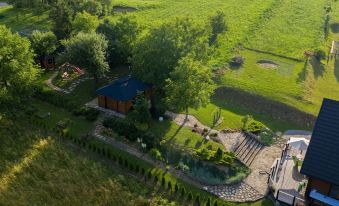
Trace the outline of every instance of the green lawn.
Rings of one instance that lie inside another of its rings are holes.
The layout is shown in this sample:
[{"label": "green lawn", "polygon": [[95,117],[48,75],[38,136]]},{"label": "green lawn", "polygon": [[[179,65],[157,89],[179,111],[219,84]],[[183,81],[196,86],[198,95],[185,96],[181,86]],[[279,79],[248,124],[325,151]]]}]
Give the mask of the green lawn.
[{"label": "green lawn", "polygon": [[[37,110],[37,114],[48,128],[56,128],[57,123],[64,120],[68,119],[71,121],[69,125],[69,129],[68,129],[70,134],[78,137],[82,134],[86,134],[91,132],[94,127],[93,122],[88,121],[83,117],[78,117],[70,115],[66,110],[62,109],[41,101],[37,100],[35,101],[34,101],[32,106],[36,108]],[[50,112],[50,116],[46,115]]]},{"label": "green lawn", "polygon": [[24,32],[25,34],[29,33],[29,34],[34,30],[49,30],[51,27],[51,22],[48,18],[48,11],[43,12],[39,15],[27,9],[15,9],[11,6],[8,6],[0,8],[0,24],[3,24],[12,29],[13,31],[18,32]]},{"label": "green lawn", "polygon": [[279,3],[276,7],[272,8],[271,15],[260,24],[254,34],[250,35],[248,42],[248,47],[271,52],[278,54],[285,55],[289,57],[302,59],[304,50],[312,50],[318,47],[321,47],[325,40],[323,31],[325,13],[324,6],[329,5],[333,0],[287,0],[281,1],[277,0]]},{"label": "green lawn", "polygon": [[207,141],[199,134],[192,132],[189,128],[185,127],[181,127],[172,121],[167,120],[163,122],[154,122],[150,130],[153,133],[157,136],[162,138],[164,143],[169,145],[174,148],[182,150],[190,153],[194,153],[196,149],[200,149],[205,148],[209,150],[214,150],[215,152],[218,148],[225,149],[222,145],[213,141]]}]

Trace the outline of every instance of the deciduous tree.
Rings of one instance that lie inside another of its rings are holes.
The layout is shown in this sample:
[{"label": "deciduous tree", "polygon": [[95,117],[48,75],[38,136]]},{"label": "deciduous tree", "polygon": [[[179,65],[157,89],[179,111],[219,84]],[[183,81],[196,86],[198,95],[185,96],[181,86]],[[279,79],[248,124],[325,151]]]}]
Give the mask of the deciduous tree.
[{"label": "deciduous tree", "polygon": [[127,64],[129,59],[132,55],[132,51],[135,45],[137,39],[141,31],[141,29],[137,22],[135,18],[130,16],[129,17],[123,16],[113,23],[107,20],[99,26],[98,31],[104,34],[109,41],[108,48],[108,54],[109,60],[110,65]]},{"label": "deciduous tree", "polygon": [[39,57],[49,54],[53,53],[56,50],[58,41],[57,42],[57,37],[55,36],[53,32],[41,32],[36,30],[32,32],[31,41],[32,47],[36,55]]},{"label": "deciduous tree", "polygon": [[165,80],[168,79],[170,74],[177,65],[180,59],[190,54],[191,58],[205,62],[208,58],[209,45],[209,30],[195,24],[189,19],[178,19],[174,22],[163,24],[150,30],[149,34],[140,39],[137,43],[133,52],[131,60],[133,72],[136,76],[145,81],[161,87],[165,85]]},{"label": "deciduous tree", "polygon": [[74,19],[72,24],[73,28],[73,32],[76,33],[83,32],[87,33],[96,31],[97,27],[98,27],[99,23],[98,17],[90,14],[85,11],[77,13]]},{"label": "deciduous tree", "polygon": [[33,91],[31,87],[38,74],[38,70],[34,63],[34,54],[31,49],[29,40],[25,38],[20,37],[18,34],[14,34],[8,29],[4,26],[0,25],[0,108],[3,109],[7,107],[15,105],[14,103],[19,102],[22,100],[27,100],[27,99]]},{"label": "deciduous tree", "polygon": [[62,57],[63,60],[75,65],[80,66],[78,67],[85,68],[97,80],[98,76],[108,71],[109,67],[106,58],[107,41],[103,35],[94,33],[82,33],[82,32],[67,40],[62,41],[62,43],[65,47],[65,51]]},{"label": "deciduous tree", "polygon": [[181,60],[178,65],[170,75],[170,77],[166,81],[165,94],[166,92],[166,99],[169,106],[170,107],[180,110],[185,110],[187,115],[189,107],[197,108],[201,106],[205,106],[209,102],[211,94],[213,93],[213,82],[211,79],[211,73],[210,69],[206,68],[200,61],[196,61],[189,57],[186,57]]}]

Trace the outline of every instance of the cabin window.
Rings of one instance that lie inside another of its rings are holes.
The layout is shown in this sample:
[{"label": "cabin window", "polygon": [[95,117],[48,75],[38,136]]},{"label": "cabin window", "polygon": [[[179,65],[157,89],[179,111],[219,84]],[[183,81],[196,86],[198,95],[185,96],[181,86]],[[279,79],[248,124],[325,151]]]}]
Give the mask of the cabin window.
[{"label": "cabin window", "polygon": [[333,185],[331,188],[329,195],[331,197],[339,200],[339,186]]}]

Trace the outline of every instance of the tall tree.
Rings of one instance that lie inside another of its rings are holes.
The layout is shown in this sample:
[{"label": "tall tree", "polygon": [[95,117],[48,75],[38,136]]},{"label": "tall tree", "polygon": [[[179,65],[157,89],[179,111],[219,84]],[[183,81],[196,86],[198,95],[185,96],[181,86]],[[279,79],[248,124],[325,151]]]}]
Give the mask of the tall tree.
[{"label": "tall tree", "polygon": [[63,60],[80,67],[85,68],[88,72],[94,76],[97,81],[98,76],[106,72],[109,68],[108,64],[106,60],[106,51],[108,42],[103,35],[94,33],[82,33],[82,32],[67,40],[62,41],[62,43],[65,47],[65,51],[62,57]]},{"label": "tall tree", "polygon": [[18,34],[14,34],[8,29],[4,26],[0,25],[0,104],[2,109],[10,105],[14,105],[13,103],[22,101],[27,99],[33,91],[31,87],[38,73],[38,69],[34,64],[34,54],[30,48],[30,43],[28,39],[20,37]]},{"label": "tall tree", "polygon": [[184,57],[179,63],[179,64],[170,75],[170,78],[166,80],[166,85],[165,89],[166,95],[166,100],[169,107],[173,108],[180,110],[185,110],[186,114],[188,114],[188,107],[198,108],[201,106],[206,106],[210,99],[210,97],[213,92],[213,82],[211,79],[211,73],[210,69],[205,67],[201,62],[193,60],[191,57]]},{"label": "tall tree", "polygon": [[151,29],[149,33],[138,41],[133,52],[131,60],[133,72],[136,76],[145,81],[161,87],[164,86],[165,82],[169,75],[178,64],[179,60],[189,54],[192,58],[200,60],[204,62],[208,60],[209,42],[209,30],[195,24],[189,19],[178,19],[174,22],[167,23]]},{"label": "tall tree", "polygon": [[225,15],[223,12],[219,11],[217,11],[217,13],[213,16],[210,19],[210,26],[212,30],[210,38],[210,45],[216,44],[218,36],[223,33],[227,31],[227,25],[225,19]]},{"label": "tall tree", "polygon": [[108,48],[108,53],[109,61],[110,65],[127,64],[129,59],[132,55],[132,51],[135,45],[137,39],[141,31],[141,30],[135,18],[135,17],[128,16],[130,17],[122,16],[117,21],[113,23],[107,20],[102,24],[98,27],[98,32],[103,33],[109,41]]},{"label": "tall tree", "polygon": [[52,9],[50,13],[50,17],[53,21],[53,27],[52,29],[54,33],[57,37],[59,39],[64,39],[70,36],[70,35],[72,31],[72,26],[73,16],[75,12],[74,11],[68,2],[64,0],[58,0],[56,4],[54,4]]},{"label": "tall tree", "polygon": [[134,123],[138,123],[140,124],[147,123],[149,129],[150,125],[151,117],[150,108],[150,104],[147,100],[143,94],[139,94],[135,100],[135,102],[133,106],[133,110],[127,115],[128,119]]},{"label": "tall tree", "polygon": [[35,30],[35,31],[32,32],[31,41],[32,47],[37,57],[39,57],[53,53],[56,50],[58,41],[57,42],[57,37],[55,36],[53,32],[43,32]]},{"label": "tall tree", "polygon": [[90,14],[85,11],[77,13],[75,17],[72,25],[73,27],[73,31],[74,33],[85,32],[85,33],[94,32],[97,28],[99,24],[99,22],[98,17]]}]

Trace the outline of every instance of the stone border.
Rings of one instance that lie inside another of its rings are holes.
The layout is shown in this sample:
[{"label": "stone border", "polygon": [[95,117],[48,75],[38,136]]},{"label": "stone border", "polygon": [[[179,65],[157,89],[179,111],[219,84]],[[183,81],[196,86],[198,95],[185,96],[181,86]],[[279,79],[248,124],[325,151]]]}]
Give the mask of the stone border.
[{"label": "stone border", "polygon": [[58,73],[58,71],[55,71],[52,76],[45,82],[47,86],[54,90],[55,91],[61,92],[67,94],[68,94],[72,93],[77,86],[81,83],[85,81],[95,79],[92,77],[81,77],[78,79],[72,82],[70,86],[68,88],[64,89],[57,86],[52,83],[53,80],[57,77]]}]

